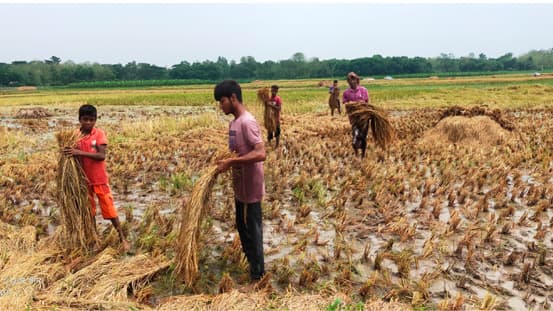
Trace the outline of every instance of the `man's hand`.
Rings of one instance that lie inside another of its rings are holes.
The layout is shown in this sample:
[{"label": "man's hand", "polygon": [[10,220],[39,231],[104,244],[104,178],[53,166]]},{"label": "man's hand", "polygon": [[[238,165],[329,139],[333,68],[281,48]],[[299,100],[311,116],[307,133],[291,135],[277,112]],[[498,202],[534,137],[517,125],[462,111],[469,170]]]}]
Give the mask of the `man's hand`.
[{"label": "man's hand", "polygon": [[232,159],[225,159],[217,162],[217,168],[219,173],[225,172],[226,171],[230,168],[232,163]]}]

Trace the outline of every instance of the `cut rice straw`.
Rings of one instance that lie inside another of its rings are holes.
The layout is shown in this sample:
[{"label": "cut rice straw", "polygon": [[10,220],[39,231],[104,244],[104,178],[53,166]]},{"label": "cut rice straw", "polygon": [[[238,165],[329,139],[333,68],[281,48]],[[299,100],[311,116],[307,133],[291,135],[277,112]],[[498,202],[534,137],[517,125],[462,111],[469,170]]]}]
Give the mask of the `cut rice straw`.
[{"label": "cut rice straw", "polygon": [[[216,181],[219,172],[217,166],[212,166],[205,171],[196,183],[191,193],[190,197],[183,205],[181,223],[177,240],[176,251],[177,249],[176,264],[174,272],[177,278],[183,280],[187,286],[192,286],[198,276],[198,255],[201,223],[209,211],[211,195],[211,191]],[[215,158],[219,159],[228,158],[232,156],[231,152],[226,152]]]},{"label": "cut rice straw", "polygon": [[62,247],[68,251],[79,251],[90,252],[97,242],[97,238],[94,221],[89,200],[86,177],[82,168],[76,157],[70,156],[66,156],[63,152],[65,147],[75,147],[79,138],[79,132],[70,130],[58,132],[56,136],[60,150],[59,157],[56,180],[57,184],[57,199],[59,206],[61,217],[61,223],[63,228],[62,235]]},{"label": "cut rice straw", "polygon": [[346,106],[346,110],[350,116],[350,122],[360,128],[366,128],[370,126],[373,138],[376,144],[384,150],[395,140],[395,131],[385,111],[379,109],[374,106],[363,103],[348,103]]},{"label": "cut rice straw", "polygon": [[37,247],[34,238],[36,235],[36,229],[30,226],[26,226],[21,230],[15,227],[0,222],[0,257],[4,257],[0,259],[0,310],[19,310],[28,305],[32,302],[35,294],[53,282],[63,277],[65,270],[62,264],[57,261],[60,251],[55,245],[50,245],[46,248],[36,251]]},{"label": "cut rice straw", "polygon": [[51,297],[47,300],[42,300],[34,301],[30,310],[41,311],[49,311],[53,310],[60,311],[87,310],[109,310],[113,311],[144,310],[152,310],[149,306],[130,301],[126,302],[116,302],[108,301],[92,300],[68,298]]},{"label": "cut rice straw", "polygon": [[98,255],[96,260],[91,264],[72,274],[67,275],[64,279],[58,281],[50,287],[47,293],[41,299],[47,302],[52,297],[93,301],[130,302],[128,295],[137,293],[141,289],[145,287],[155,275],[168,268],[171,263],[164,256],[152,257],[147,254],[142,254],[135,256],[124,258],[119,258],[118,251],[112,248],[106,248],[103,252]]}]

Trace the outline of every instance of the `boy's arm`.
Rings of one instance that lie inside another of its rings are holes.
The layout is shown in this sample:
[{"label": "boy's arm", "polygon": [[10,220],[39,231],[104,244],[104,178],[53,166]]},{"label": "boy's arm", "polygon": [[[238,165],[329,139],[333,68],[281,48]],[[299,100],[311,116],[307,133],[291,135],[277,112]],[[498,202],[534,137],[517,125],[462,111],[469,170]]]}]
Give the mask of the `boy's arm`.
[{"label": "boy's arm", "polygon": [[107,146],[106,144],[102,144],[97,146],[97,152],[94,153],[90,152],[86,152],[79,149],[75,148],[66,147],[64,150],[64,154],[68,156],[81,156],[88,157],[95,160],[100,161],[104,161],[105,159],[105,153]]}]

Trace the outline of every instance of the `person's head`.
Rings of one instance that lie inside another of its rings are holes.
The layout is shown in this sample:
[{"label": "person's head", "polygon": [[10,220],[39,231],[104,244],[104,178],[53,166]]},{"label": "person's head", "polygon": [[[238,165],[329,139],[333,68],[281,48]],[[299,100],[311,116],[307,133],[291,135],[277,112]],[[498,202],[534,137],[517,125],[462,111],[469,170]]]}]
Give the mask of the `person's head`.
[{"label": "person's head", "polygon": [[279,88],[277,85],[272,85],[271,88],[271,93],[273,97],[277,95]]},{"label": "person's head", "polygon": [[219,103],[221,110],[227,115],[235,112],[235,105],[242,105],[242,98],[241,87],[236,81],[232,80],[224,80],[215,86],[214,91],[214,97]]},{"label": "person's head", "polygon": [[334,86],[337,86],[338,82],[337,80],[334,80],[333,83]]},{"label": "person's head", "polygon": [[95,125],[97,118],[97,110],[94,106],[89,104],[84,104],[86,105],[82,105],[79,109],[79,122],[81,126],[81,130],[84,132],[88,132],[92,130],[92,129]]},{"label": "person's head", "polygon": [[349,85],[352,89],[354,89],[359,85],[360,81],[360,79],[355,72],[351,72],[347,74],[347,81]]}]

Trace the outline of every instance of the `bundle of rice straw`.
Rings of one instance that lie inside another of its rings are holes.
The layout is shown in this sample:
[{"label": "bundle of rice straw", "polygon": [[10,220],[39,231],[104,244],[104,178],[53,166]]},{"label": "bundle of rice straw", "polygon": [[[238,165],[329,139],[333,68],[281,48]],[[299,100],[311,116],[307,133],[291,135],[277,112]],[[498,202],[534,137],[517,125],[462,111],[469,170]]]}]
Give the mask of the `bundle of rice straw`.
[{"label": "bundle of rice straw", "polygon": [[278,112],[276,108],[270,104],[270,98],[271,100],[270,92],[269,88],[262,88],[257,91],[257,96],[259,100],[263,103],[264,107],[264,126],[268,132],[275,132],[277,125],[277,114]]},{"label": "bundle of rice straw", "polygon": [[[219,173],[216,165],[205,170],[194,186],[189,198],[183,205],[181,221],[176,248],[177,255],[176,260],[176,266],[174,272],[177,278],[181,279],[190,287],[198,277],[198,257],[200,234],[201,223],[209,211],[212,189]],[[227,151],[216,157],[216,159],[221,159],[228,158],[233,155]]]},{"label": "bundle of rice straw", "polygon": [[87,179],[77,158],[71,156],[69,157],[63,154],[64,147],[75,147],[79,137],[78,131],[61,131],[56,134],[60,152],[56,178],[57,186],[57,199],[60,211],[62,228],[62,247],[68,250],[73,250],[89,252],[94,247],[97,242],[97,238],[94,221],[94,217],[92,216],[90,202],[88,198]]},{"label": "bundle of rice straw", "polygon": [[370,126],[373,138],[376,144],[385,150],[395,139],[395,131],[390,122],[386,112],[372,105],[368,105],[364,103],[346,103],[346,112],[348,113],[352,126],[356,126],[362,128]]}]

